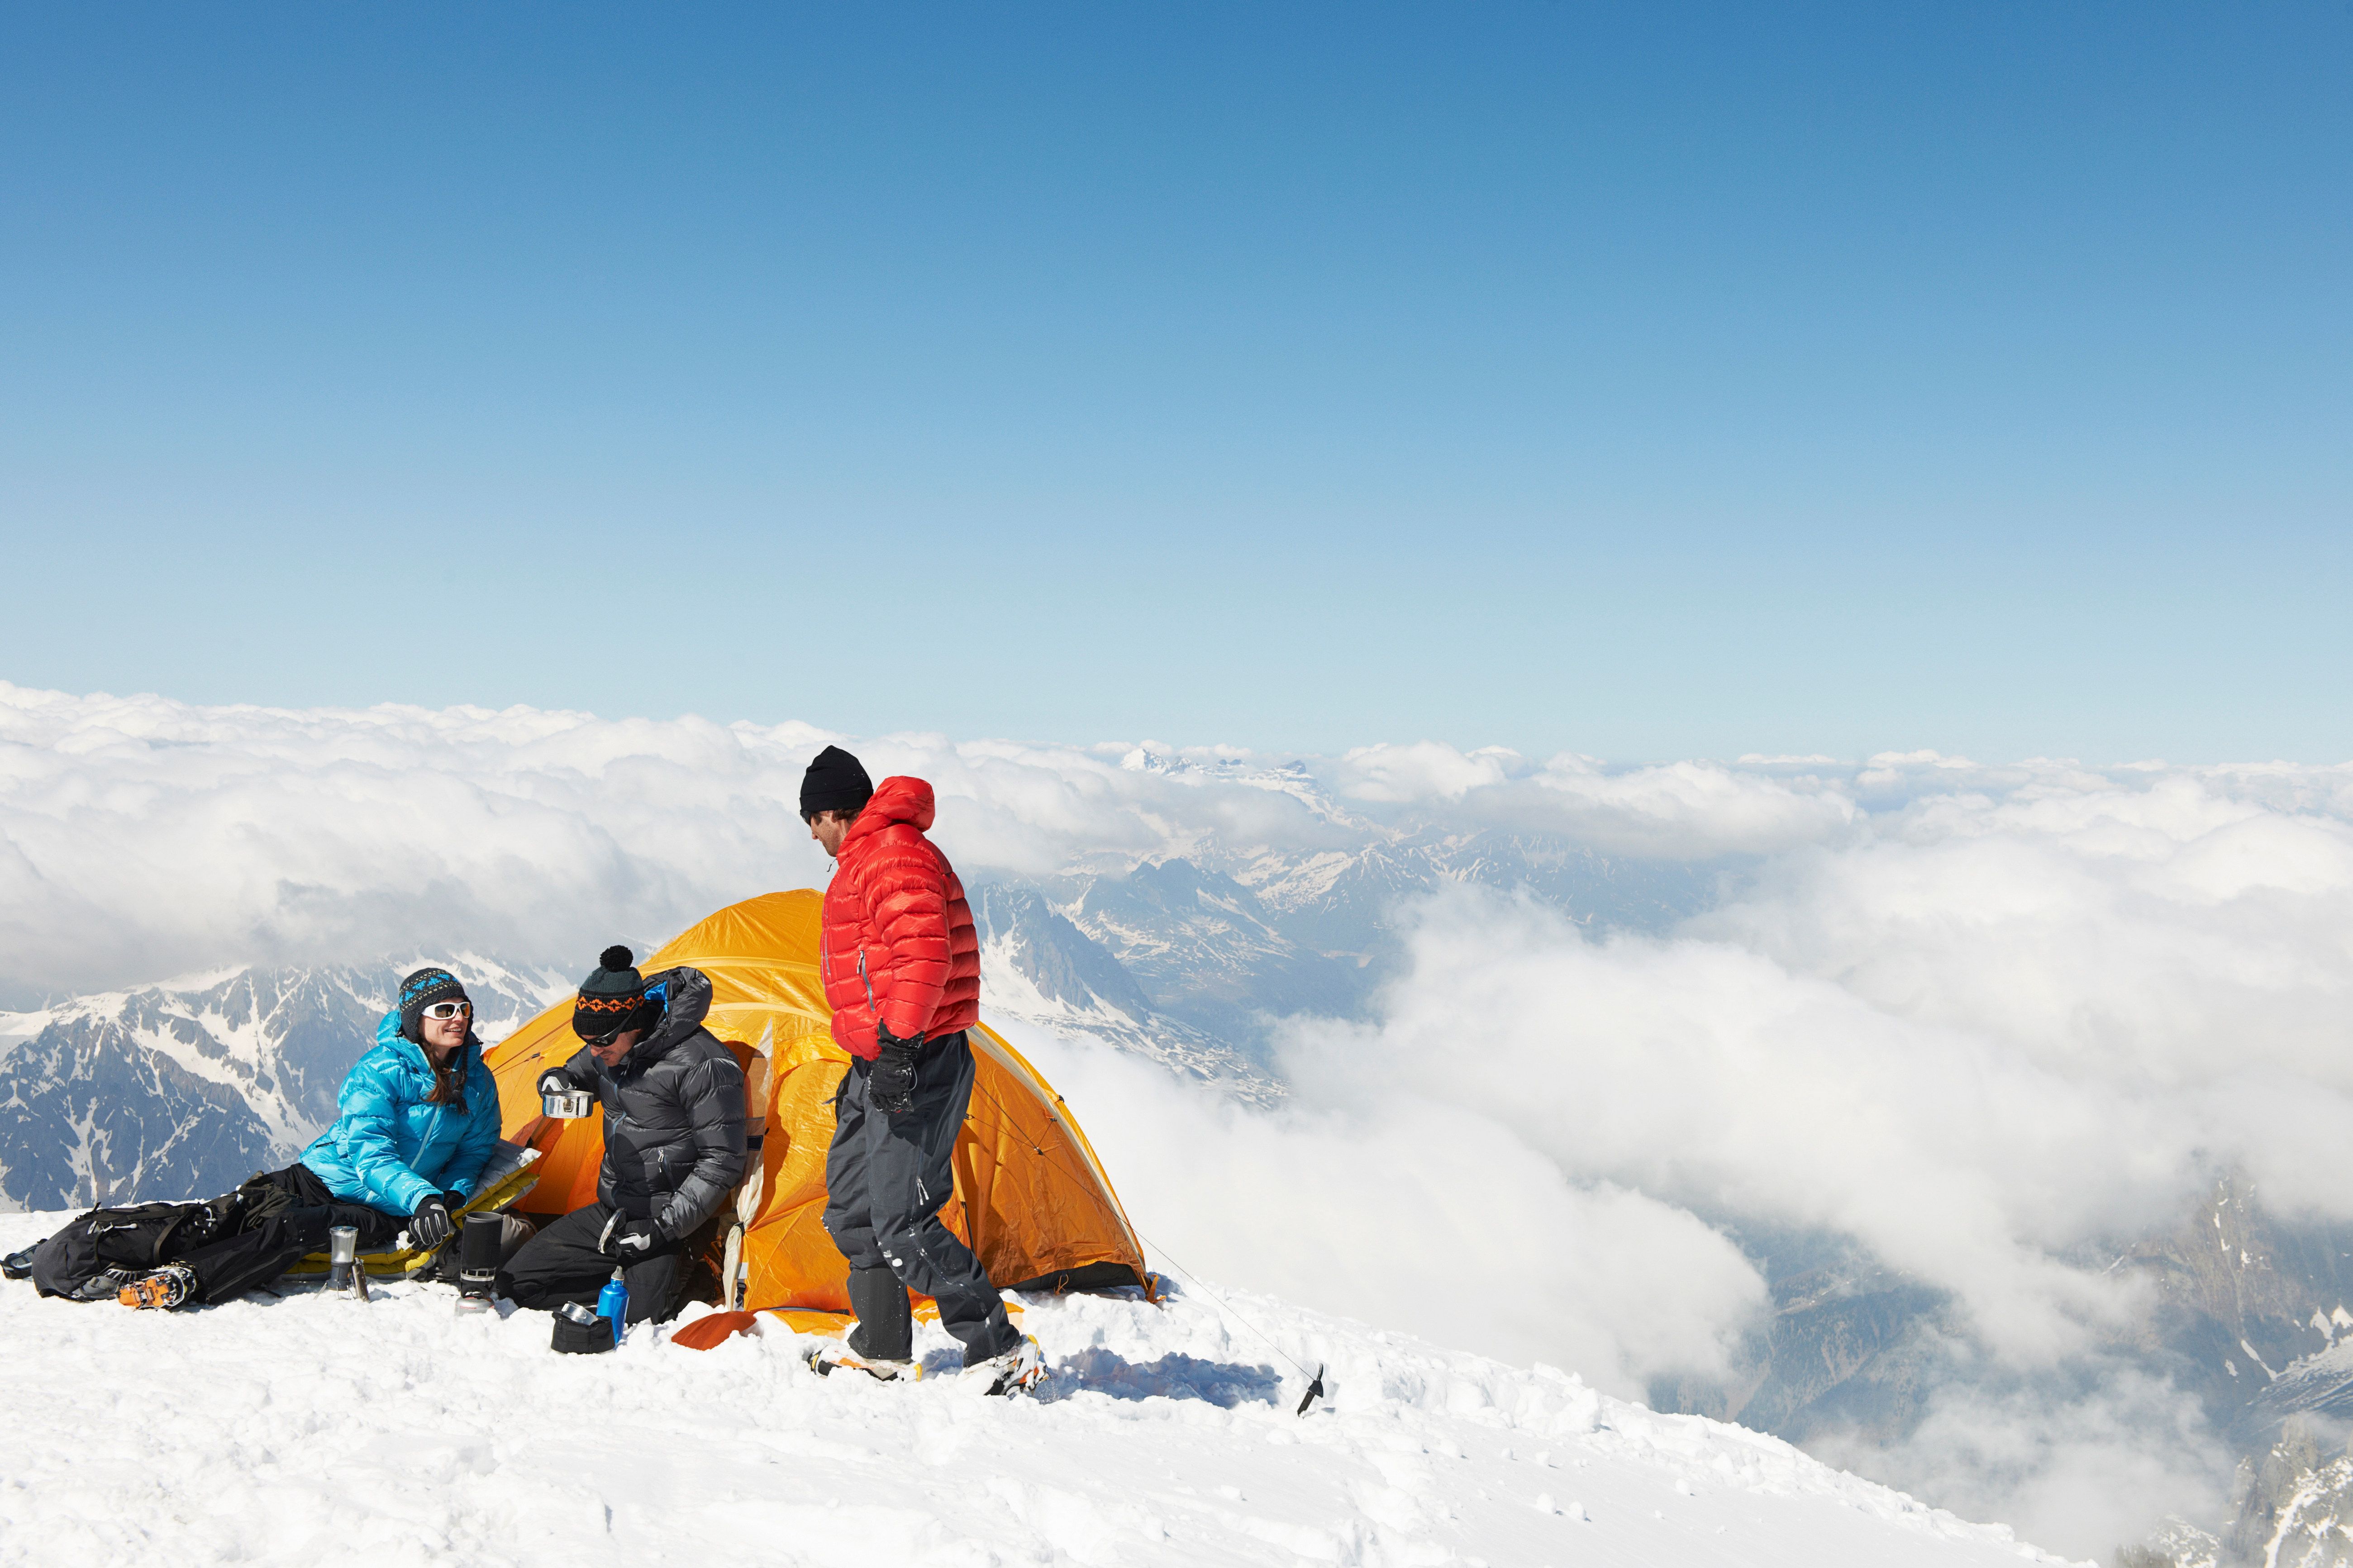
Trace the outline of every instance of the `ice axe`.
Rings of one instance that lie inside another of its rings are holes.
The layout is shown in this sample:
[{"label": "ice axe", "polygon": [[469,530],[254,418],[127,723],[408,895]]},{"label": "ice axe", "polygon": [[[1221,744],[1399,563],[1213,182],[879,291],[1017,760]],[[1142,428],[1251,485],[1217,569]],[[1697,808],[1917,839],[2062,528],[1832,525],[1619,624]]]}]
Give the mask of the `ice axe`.
[{"label": "ice axe", "polygon": [[[699,1319],[670,1336],[670,1343],[699,1350],[708,1349],[754,1326],[757,1314],[744,1310],[748,1286],[748,1267],[743,1254],[747,1229],[756,1217],[764,1194],[763,1148],[766,1111],[769,1060],[766,1049],[749,1050],[749,1059],[744,1063],[747,1170],[735,1193],[734,1215],[726,1232],[723,1251],[721,1310]],[[772,1032],[764,1031],[762,1047],[772,1045]]]}]

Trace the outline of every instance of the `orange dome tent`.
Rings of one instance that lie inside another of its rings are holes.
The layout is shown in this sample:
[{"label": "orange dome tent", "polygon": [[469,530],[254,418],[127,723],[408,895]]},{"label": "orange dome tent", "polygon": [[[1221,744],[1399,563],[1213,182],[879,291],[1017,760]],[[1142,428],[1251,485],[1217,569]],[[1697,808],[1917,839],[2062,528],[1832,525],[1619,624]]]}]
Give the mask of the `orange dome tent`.
[{"label": "orange dome tent", "polygon": [[[685,931],[639,965],[645,973],[690,964],[711,977],[714,998],[704,1026],[747,1061],[750,1093],[766,1110],[758,1205],[742,1237],[745,1310],[787,1310],[797,1327],[822,1331],[834,1321],[804,1320],[803,1314],[847,1314],[847,1266],[822,1224],[825,1154],[834,1130],[833,1096],[850,1058],[833,1042],[817,965],[821,894],[803,889],[763,895],[723,909]],[[982,1025],[970,1032],[976,1069],[972,1104],[953,1156],[956,1191],[940,1218],[979,1256],[991,1279],[1004,1288],[1057,1289],[1151,1286],[1138,1241],[1089,1142],[1050,1085],[1002,1038]],[[562,1122],[539,1118],[538,1077],[578,1050],[567,999],[533,1019],[487,1054],[500,1088],[503,1137],[539,1149],[538,1181],[518,1206],[533,1214],[558,1215],[593,1201],[602,1151],[601,1117]]]}]

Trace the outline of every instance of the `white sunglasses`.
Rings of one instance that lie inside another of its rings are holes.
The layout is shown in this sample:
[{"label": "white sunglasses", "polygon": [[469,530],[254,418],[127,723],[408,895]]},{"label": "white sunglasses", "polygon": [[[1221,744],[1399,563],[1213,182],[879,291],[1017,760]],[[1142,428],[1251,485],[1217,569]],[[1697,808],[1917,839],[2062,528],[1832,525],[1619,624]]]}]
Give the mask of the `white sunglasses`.
[{"label": "white sunglasses", "polygon": [[438,1021],[446,1021],[471,1014],[470,1002],[444,1002],[430,1004],[423,1009],[423,1017]]}]

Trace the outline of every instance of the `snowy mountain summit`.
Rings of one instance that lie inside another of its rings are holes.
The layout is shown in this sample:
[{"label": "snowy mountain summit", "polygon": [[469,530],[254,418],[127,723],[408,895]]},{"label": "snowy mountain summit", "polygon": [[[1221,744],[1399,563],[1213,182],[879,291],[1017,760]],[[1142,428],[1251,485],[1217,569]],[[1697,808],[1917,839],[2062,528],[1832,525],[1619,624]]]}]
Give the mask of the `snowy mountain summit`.
[{"label": "snowy mountain summit", "polygon": [[[900,1385],[809,1373],[797,1352],[813,1342],[777,1325],[697,1353],[648,1324],[607,1357],[556,1356],[541,1313],[457,1318],[448,1287],[397,1282],[366,1303],[302,1287],[179,1315],[38,1300],[28,1283],[0,1285],[0,1333],[11,1348],[11,1417],[0,1437],[0,1562],[545,1563],[977,1564],[1641,1564],[1648,1568],[1940,1568],[2060,1560],[1824,1465],[1778,1439],[1696,1416],[1662,1415],[1602,1396],[1552,1368],[1523,1370],[1242,1294],[1220,1308],[1199,1292],[1022,1298],[1022,1325],[1043,1344],[1053,1373],[1037,1398],[987,1399],[957,1382],[954,1345],[934,1326],[919,1331],[927,1378]],[[0,1248],[21,1248],[67,1215],[0,1216]],[[1328,1398],[1294,1415],[1305,1384],[1290,1363],[1324,1366]]]},{"label": "snowy mountain summit", "polygon": [[[370,1044],[401,973],[430,961],[411,956],[371,964],[271,968],[242,966],[137,988],[80,997],[30,1013],[0,1015],[0,1210],[207,1196],[227,1191],[255,1172],[284,1163],[334,1118],[337,1092],[349,1068]],[[569,988],[568,977],[465,954],[458,960],[477,1005],[477,1031],[492,1042]]]}]

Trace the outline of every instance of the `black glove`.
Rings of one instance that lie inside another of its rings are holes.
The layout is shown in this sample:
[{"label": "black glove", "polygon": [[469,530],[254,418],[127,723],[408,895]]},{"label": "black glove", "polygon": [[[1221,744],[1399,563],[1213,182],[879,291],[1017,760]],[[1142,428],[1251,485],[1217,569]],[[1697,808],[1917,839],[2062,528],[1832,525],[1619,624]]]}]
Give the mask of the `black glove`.
[{"label": "black glove", "polygon": [[408,1227],[412,1247],[427,1250],[438,1247],[453,1234],[453,1224],[441,1194],[430,1194],[417,1206]]},{"label": "black glove", "polygon": [[663,1240],[657,1223],[650,1219],[625,1219],[617,1213],[607,1224],[599,1239],[599,1251],[626,1264],[642,1260],[661,1245]]},{"label": "black glove", "polygon": [[442,1205],[450,1215],[455,1224],[455,1217],[470,1200],[462,1194],[453,1189],[444,1192],[439,1195]]},{"label": "black glove", "polygon": [[871,1068],[869,1082],[869,1101],[888,1115],[895,1116],[910,1110],[915,1082],[915,1053],[922,1040],[902,1040],[878,1026],[878,1051]]},{"label": "black glove", "polygon": [[575,1087],[563,1072],[553,1069],[542,1075],[538,1081],[537,1089],[542,1096],[556,1092],[572,1092]]}]

